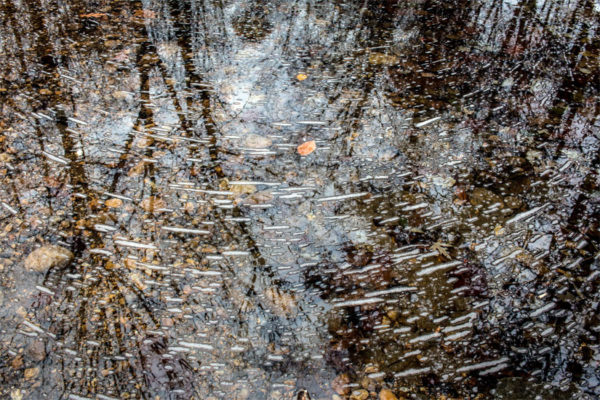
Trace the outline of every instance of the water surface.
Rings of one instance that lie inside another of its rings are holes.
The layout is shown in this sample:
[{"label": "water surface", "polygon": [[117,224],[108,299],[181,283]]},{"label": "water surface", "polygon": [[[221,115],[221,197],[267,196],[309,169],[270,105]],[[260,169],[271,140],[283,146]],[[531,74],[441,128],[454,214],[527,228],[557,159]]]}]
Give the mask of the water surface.
[{"label": "water surface", "polygon": [[[386,388],[400,398],[432,399],[451,398],[479,399],[594,398],[600,394],[599,243],[599,3],[595,0],[556,1],[426,0],[394,1],[77,1],[0,0],[0,244],[0,395],[13,399],[291,399],[304,387],[314,399],[375,398]],[[39,247],[58,244],[74,253],[73,262],[38,272],[25,268],[26,257]],[[302,157],[296,147],[314,139],[316,150]]]}]

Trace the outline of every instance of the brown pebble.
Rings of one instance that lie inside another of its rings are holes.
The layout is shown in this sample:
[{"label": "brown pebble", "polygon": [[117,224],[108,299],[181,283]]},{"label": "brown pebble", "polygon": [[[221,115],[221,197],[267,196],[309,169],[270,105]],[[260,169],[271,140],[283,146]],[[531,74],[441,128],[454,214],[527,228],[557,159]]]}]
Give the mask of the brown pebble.
[{"label": "brown pebble", "polygon": [[368,399],[369,395],[368,391],[363,389],[352,391],[351,400],[364,400]]},{"label": "brown pebble", "polygon": [[37,361],[43,361],[46,357],[46,351],[45,344],[44,342],[40,340],[36,340],[28,347],[27,352],[28,355],[32,360]]},{"label": "brown pebble", "polygon": [[250,134],[246,137],[245,142],[245,147],[254,148],[254,149],[265,148],[269,147],[272,143],[272,141],[270,138],[254,134]]},{"label": "brown pebble", "polygon": [[391,310],[387,312],[388,319],[389,318],[391,319],[389,320],[395,321],[399,318],[400,314],[398,310]]},{"label": "brown pebble", "polygon": [[110,208],[117,208],[121,206],[123,202],[122,201],[121,199],[116,198],[112,198],[105,201],[105,205]]},{"label": "brown pebble", "polygon": [[379,394],[379,400],[398,400],[396,396],[395,396],[393,392],[387,389],[382,389]]},{"label": "brown pebble", "polygon": [[17,355],[11,362],[11,365],[13,369],[20,369],[23,365],[23,359],[21,355]]},{"label": "brown pebble", "polygon": [[340,395],[344,396],[349,394],[351,390],[349,386],[348,386],[350,382],[350,379],[348,375],[344,373],[344,374],[339,375],[332,381],[331,385],[335,392]]},{"label": "brown pebble", "polygon": [[28,380],[32,379],[38,376],[40,369],[37,367],[33,367],[35,368],[29,368],[25,369],[24,374],[25,379]]},{"label": "brown pebble", "polygon": [[74,256],[72,252],[62,247],[54,245],[47,245],[35,250],[27,256],[24,265],[27,270],[33,270],[39,272],[44,272],[53,267],[57,266],[62,267],[67,266]]}]

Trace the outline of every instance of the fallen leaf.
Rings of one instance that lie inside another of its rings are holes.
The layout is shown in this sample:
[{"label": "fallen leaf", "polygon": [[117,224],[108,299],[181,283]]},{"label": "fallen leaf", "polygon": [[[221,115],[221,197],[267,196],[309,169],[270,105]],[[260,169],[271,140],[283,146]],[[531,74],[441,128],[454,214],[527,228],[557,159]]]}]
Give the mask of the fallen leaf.
[{"label": "fallen leaf", "polygon": [[241,199],[237,199],[233,203],[239,204],[252,205],[268,203],[269,201],[273,199],[273,194],[269,191],[261,191],[250,194],[248,197]]},{"label": "fallen leaf", "polygon": [[273,312],[277,315],[283,317],[290,317],[295,315],[297,307],[297,302],[294,295],[275,288],[267,288],[264,292],[266,298],[269,302],[272,307]]},{"label": "fallen leaf", "polygon": [[390,55],[382,53],[374,53],[376,52],[369,54],[369,63],[372,65],[384,65],[389,66],[394,65],[399,63],[399,58],[393,55]]},{"label": "fallen leaf", "polygon": [[443,243],[441,241],[437,241],[429,248],[433,251],[436,251],[441,255],[448,259],[452,259],[449,253],[447,252],[446,248],[452,247],[451,245]]},{"label": "fallen leaf", "polygon": [[249,185],[232,185],[228,188],[233,194],[238,196],[246,194],[250,194],[256,192],[257,190],[255,185],[247,184]]},{"label": "fallen leaf", "polygon": [[154,143],[154,139],[150,137],[140,137],[135,143],[138,148],[145,148],[150,146]]},{"label": "fallen leaf", "polygon": [[494,229],[494,232],[496,236],[501,236],[505,233],[505,229],[500,225],[496,225]]},{"label": "fallen leaf", "polygon": [[143,173],[145,168],[145,164],[147,164],[143,161],[140,161],[128,171],[128,176],[131,177],[137,176]]},{"label": "fallen leaf", "polygon": [[134,283],[134,284],[138,289],[143,291],[147,286],[143,283],[141,274],[137,272],[135,272],[130,275],[130,281]]},{"label": "fallen leaf", "polygon": [[303,143],[296,148],[298,152],[301,156],[305,156],[311,154],[316,148],[316,144],[314,140],[312,140]]},{"label": "fallen leaf", "polygon": [[150,196],[150,197],[143,199],[140,204],[143,209],[147,212],[151,213],[156,211],[160,209],[166,208],[167,204],[166,203],[163,199],[155,197],[156,196]]},{"label": "fallen leaf", "polygon": [[146,19],[153,19],[157,16],[155,12],[151,10],[144,9],[142,10],[137,10],[134,12],[134,16],[136,17],[140,17]]},{"label": "fallen leaf", "polygon": [[296,77],[299,81],[302,81],[308,78],[308,76],[307,75],[303,73],[299,73]]},{"label": "fallen leaf", "polygon": [[121,206],[123,202],[122,201],[121,199],[116,198],[112,198],[105,201],[105,205],[110,208],[117,208]]},{"label": "fallen leaf", "polygon": [[83,18],[106,18],[109,16],[105,13],[89,13],[87,14],[80,14],[80,17]]}]

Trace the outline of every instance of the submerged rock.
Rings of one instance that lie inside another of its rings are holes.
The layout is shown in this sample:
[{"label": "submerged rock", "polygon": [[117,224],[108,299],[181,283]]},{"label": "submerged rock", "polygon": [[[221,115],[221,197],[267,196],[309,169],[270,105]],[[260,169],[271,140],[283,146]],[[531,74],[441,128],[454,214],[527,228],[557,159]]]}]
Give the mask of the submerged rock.
[{"label": "submerged rock", "polygon": [[249,134],[246,138],[244,145],[247,147],[256,149],[265,148],[269,147],[272,143],[272,141],[270,138],[254,134]]},{"label": "submerged rock", "polygon": [[311,398],[309,394],[306,390],[303,389],[299,391],[296,398],[298,399],[296,400],[311,400]]},{"label": "submerged rock", "polygon": [[542,235],[535,238],[530,241],[528,245],[528,249],[532,251],[549,251],[553,240],[553,235],[549,234],[545,234],[547,235]]},{"label": "submerged rock", "polygon": [[510,208],[515,210],[521,208],[523,204],[522,200],[515,196],[509,196],[505,198],[504,199],[504,203]]},{"label": "submerged rock", "polygon": [[55,245],[47,245],[35,250],[27,256],[24,265],[27,270],[31,270],[39,272],[44,272],[54,267],[58,267],[62,268],[66,266],[70,263],[74,256],[72,252],[62,247]]},{"label": "submerged rock", "polygon": [[503,201],[500,196],[485,188],[477,187],[470,193],[469,200],[472,206],[489,206],[496,203],[503,205]]},{"label": "submerged rock", "polygon": [[38,361],[43,361],[46,357],[47,353],[46,352],[46,347],[44,342],[40,340],[36,340],[28,346],[26,353],[31,360]]}]

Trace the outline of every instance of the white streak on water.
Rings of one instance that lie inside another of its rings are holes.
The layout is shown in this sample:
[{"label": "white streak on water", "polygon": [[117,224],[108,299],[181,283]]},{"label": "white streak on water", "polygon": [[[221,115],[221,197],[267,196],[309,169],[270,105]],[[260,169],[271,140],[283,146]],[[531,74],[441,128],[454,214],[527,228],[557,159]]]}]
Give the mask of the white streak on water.
[{"label": "white streak on water", "polygon": [[263,230],[267,231],[274,230],[283,230],[290,229],[290,226],[284,225],[277,225],[275,226],[263,226]]},{"label": "white streak on water", "polygon": [[365,294],[365,297],[372,297],[386,295],[386,294],[403,293],[416,291],[417,289],[416,287],[400,286],[401,287],[396,287],[384,290],[380,290],[371,292]]},{"label": "white streak on water", "polygon": [[232,251],[223,251],[221,254],[225,256],[245,256],[250,255],[250,252],[248,251],[244,251],[234,250]]},{"label": "white streak on water", "polygon": [[137,248],[144,249],[157,249],[155,248],[157,247],[152,244],[145,244],[132,241],[124,240],[115,240],[115,244],[127,247]]},{"label": "white streak on water", "polygon": [[112,197],[127,201],[132,201],[133,199],[129,197],[113,193],[107,192],[103,192],[102,194]]},{"label": "white streak on water", "polygon": [[229,185],[257,185],[274,186],[278,186],[282,183],[274,182],[254,181],[228,181]]},{"label": "white streak on water", "polygon": [[207,230],[194,229],[186,228],[164,226],[160,228],[165,231],[179,233],[186,233],[204,235],[208,235],[210,232]]},{"label": "white streak on water", "polygon": [[84,121],[70,117],[67,118],[67,119],[72,122],[74,122],[78,124],[84,125],[88,125],[88,123]]},{"label": "white streak on water", "polygon": [[251,219],[246,217],[227,217],[226,216],[225,221],[234,222],[251,222]]},{"label": "white streak on water", "polygon": [[215,348],[211,345],[199,343],[196,343],[181,341],[178,343],[182,346],[191,348],[195,349],[206,350],[212,350]]},{"label": "white streak on water", "polygon": [[358,193],[353,193],[349,194],[341,195],[326,197],[318,199],[318,201],[324,202],[331,201],[336,201],[362,197],[368,195],[368,192],[360,192]]},{"label": "white streak on water", "polygon": [[109,256],[113,254],[111,251],[101,248],[95,248],[89,250],[90,254],[99,254]]},{"label": "white streak on water", "polygon": [[409,343],[417,343],[424,342],[440,337],[441,335],[438,331],[433,333],[419,336],[409,340]]},{"label": "white streak on water", "polygon": [[34,331],[40,333],[45,333],[45,331],[41,328],[38,326],[33,324],[26,320],[25,319],[22,323]]},{"label": "white streak on water", "polygon": [[298,121],[296,122],[297,124],[308,125],[325,125],[328,123],[321,121],[303,120],[302,121]]},{"label": "white streak on water", "polygon": [[117,229],[118,228],[109,225],[101,224],[95,224],[94,227],[95,230],[101,232],[105,232],[116,231]]},{"label": "white streak on water", "polygon": [[475,370],[482,369],[494,366],[509,361],[508,357],[504,357],[497,360],[489,361],[470,365],[459,368],[455,371],[459,373],[466,372],[467,372]]},{"label": "white streak on water", "polygon": [[92,398],[86,397],[81,396],[73,394],[70,394],[68,398],[70,400],[93,400]]},{"label": "white streak on water", "polygon": [[551,302],[535,310],[530,313],[530,317],[536,317],[554,308],[557,305],[553,302]]},{"label": "white streak on water", "polygon": [[541,210],[546,207],[546,205],[542,205],[542,206],[537,207],[528,211],[520,213],[510,219],[506,221],[505,225],[510,225],[508,224],[514,223],[527,218],[534,215]]},{"label": "white streak on water", "polygon": [[339,307],[358,306],[362,305],[379,303],[380,302],[385,301],[385,299],[377,297],[372,297],[374,298],[369,298],[353,300],[343,301],[338,303],[334,303],[332,307]]},{"label": "white streak on water", "polygon": [[413,368],[403,371],[394,374],[394,376],[398,378],[416,375],[426,373],[430,371],[430,367],[427,367],[423,368]]},{"label": "white streak on water", "polygon": [[425,268],[417,272],[417,276],[422,276],[431,274],[438,271],[447,269],[455,267],[462,264],[462,262],[460,261],[452,261],[450,262],[444,263],[436,265],[431,267]]},{"label": "white streak on water", "polygon": [[46,293],[50,295],[54,295],[55,293],[49,289],[45,287],[41,286],[34,286],[40,291]]},{"label": "white streak on water", "polygon": [[42,154],[51,160],[59,163],[64,165],[68,165],[70,161],[64,158],[53,155],[45,151],[42,151]]},{"label": "white streak on water", "polygon": [[429,119],[415,124],[415,127],[419,128],[430,124],[437,121],[441,119],[441,117],[435,117],[430,119]]},{"label": "white streak on water", "polygon": [[407,206],[402,208],[402,211],[411,211],[428,207],[428,204],[423,202],[418,204]]},{"label": "white streak on water", "polygon": [[9,205],[7,203],[3,202],[2,201],[2,206],[8,210],[8,211],[14,215],[18,214],[17,213],[17,211]]}]

